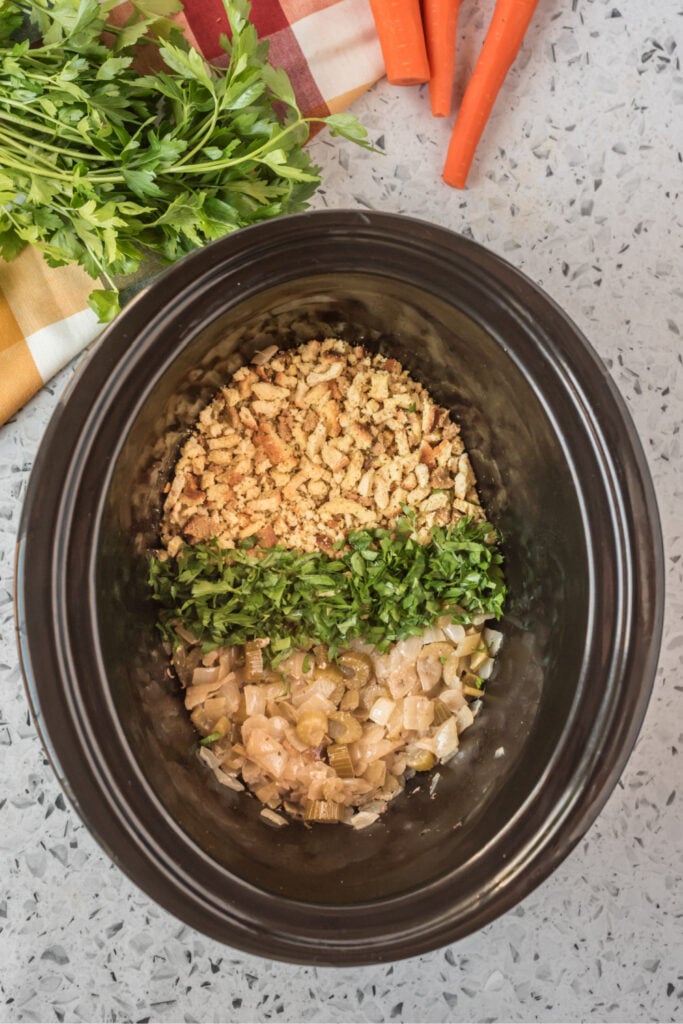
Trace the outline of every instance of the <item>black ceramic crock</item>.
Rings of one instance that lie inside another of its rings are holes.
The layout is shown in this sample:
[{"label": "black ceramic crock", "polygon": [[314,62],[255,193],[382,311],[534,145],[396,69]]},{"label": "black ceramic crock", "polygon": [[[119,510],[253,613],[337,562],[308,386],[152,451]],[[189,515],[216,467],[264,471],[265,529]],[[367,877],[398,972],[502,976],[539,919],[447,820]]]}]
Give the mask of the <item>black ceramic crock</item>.
[{"label": "black ceramic crock", "polygon": [[[182,920],[225,943],[259,955],[314,964],[360,964],[415,955],[464,936],[513,905],[545,878],[584,834],[617,782],[641,725],[654,676],[662,621],[662,540],[652,485],[633,425],[601,362],[569,319],[530,280],[481,247],[435,225],[397,216],[348,211],[311,213],[243,230],[188,257],[133,301],[102,338],[58,406],[33,471],[21,526],[17,560],[18,634],[30,705],[51,762],[74,806],[110,856],[143,890]],[[397,357],[461,423],[490,516],[503,531],[510,594],[500,663],[475,726],[431,793],[428,779],[395,801],[381,821],[362,833],[338,826],[270,830],[259,818],[257,801],[218,786],[194,756],[195,737],[161,649],[145,587],[145,553],[155,542],[163,488],[180,443],[198,412],[235,367],[272,341],[286,345],[321,336],[341,336]]]}]

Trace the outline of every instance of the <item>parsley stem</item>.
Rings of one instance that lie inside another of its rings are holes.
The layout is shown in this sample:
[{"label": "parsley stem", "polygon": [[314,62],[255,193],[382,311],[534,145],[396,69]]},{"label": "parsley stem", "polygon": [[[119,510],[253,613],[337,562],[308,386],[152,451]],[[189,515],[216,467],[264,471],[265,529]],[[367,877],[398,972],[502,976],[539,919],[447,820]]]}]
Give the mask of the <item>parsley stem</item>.
[{"label": "parsley stem", "polygon": [[[64,135],[80,142],[84,141],[82,136],[77,132],[72,131],[68,126],[58,119],[41,110],[40,113],[40,119],[33,122],[20,119],[23,124],[33,130],[37,130],[45,132],[50,130],[40,127],[40,120],[54,124],[59,130],[60,139]],[[5,105],[18,108],[22,110],[26,110],[26,103],[14,100],[6,96],[2,96],[1,102]],[[2,111],[2,118],[9,118],[16,119],[16,116],[9,115],[6,111]]]},{"label": "parsley stem", "polygon": [[302,125],[310,123],[318,119],[312,118],[308,119],[299,118],[259,147],[242,156],[222,161],[217,161],[210,163],[188,165],[184,163],[165,169],[164,174],[174,173],[203,173],[235,166],[250,160],[257,159],[260,153],[276,148],[278,143],[289,133]]},{"label": "parsley stem", "polygon": [[101,275],[108,284],[111,290],[118,291],[116,285],[105,269],[100,260],[96,256],[90,247],[85,242],[84,245],[88,253],[95,264],[99,269]]},{"label": "parsley stem", "polygon": [[[37,140],[28,140],[22,135],[13,135],[6,132],[0,126],[0,137],[7,146],[53,170],[55,164],[35,151],[37,148],[61,155],[87,160],[106,160],[106,158],[78,152],[73,150],[69,151]],[[27,143],[22,145],[22,139]]]},{"label": "parsley stem", "polygon": [[8,157],[5,153],[0,153],[0,165],[18,170],[31,175],[37,175],[44,178],[73,182],[73,175],[64,174],[52,169],[48,172],[44,172],[40,169],[25,163],[21,163]]},{"label": "parsley stem", "polygon": [[209,121],[208,127],[204,130],[200,140],[190,151],[183,154],[183,160],[187,163],[196,153],[200,151],[205,144],[210,141],[211,137],[215,130],[220,109],[217,97],[214,91],[212,95],[213,105],[213,109]]}]

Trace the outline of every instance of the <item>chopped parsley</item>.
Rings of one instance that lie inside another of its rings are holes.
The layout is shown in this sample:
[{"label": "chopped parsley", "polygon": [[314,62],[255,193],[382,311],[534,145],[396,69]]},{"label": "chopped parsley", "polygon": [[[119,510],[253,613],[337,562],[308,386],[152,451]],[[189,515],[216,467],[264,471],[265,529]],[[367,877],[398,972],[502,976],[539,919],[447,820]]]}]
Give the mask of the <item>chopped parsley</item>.
[{"label": "chopped parsley", "polygon": [[200,641],[205,652],[227,644],[242,644],[257,637],[268,637],[271,662],[274,666],[295,649],[310,647],[311,643],[328,644],[332,657],[353,638],[359,637],[383,651],[396,642],[418,634],[442,614],[450,612],[454,622],[468,623],[479,612],[500,619],[506,594],[498,534],[491,525],[464,518],[451,527],[433,527],[429,541],[421,545],[413,535],[414,521],[404,516],[393,531],[380,528],[349,532],[345,548],[332,554],[305,553],[283,548],[221,549],[215,541],[182,547],[176,558],[150,560],[149,583],[155,600],[161,604],[160,629],[167,640],[177,643],[175,626],[180,624]]},{"label": "chopped parsley", "polygon": [[206,746],[211,744],[222,738],[223,733],[219,732],[214,732],[202,738],[199,742],[199,746]]}]

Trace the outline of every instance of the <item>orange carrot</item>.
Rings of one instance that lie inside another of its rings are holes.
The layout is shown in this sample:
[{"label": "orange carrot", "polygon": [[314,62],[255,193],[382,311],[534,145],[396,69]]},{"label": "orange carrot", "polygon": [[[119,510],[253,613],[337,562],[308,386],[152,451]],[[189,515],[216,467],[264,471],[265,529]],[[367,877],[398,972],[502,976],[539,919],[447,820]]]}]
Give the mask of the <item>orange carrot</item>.
[{"label": "orange carrot", "polygon": [[454,126],[444,167],[443,178],[446,183],[457,188],[463,188],[480,138],[489,117],[499,91],[518,52],[539,0],[497,0],[490,26],[471,79],[468,85]]},{"label": "orange carrot", "polygon": [[371,7],[384,59],[388,81],[395,85],[413,85],[429,81],[430,76],[420,8],[420,0],[370,0]]},{"label": "orange carrot", "polygon": [[455,65],[457,20],[460,0],[423,0],[423,19],[430,70],[429,90],[432,114],[436,117],[450,117],[451,110]]}]

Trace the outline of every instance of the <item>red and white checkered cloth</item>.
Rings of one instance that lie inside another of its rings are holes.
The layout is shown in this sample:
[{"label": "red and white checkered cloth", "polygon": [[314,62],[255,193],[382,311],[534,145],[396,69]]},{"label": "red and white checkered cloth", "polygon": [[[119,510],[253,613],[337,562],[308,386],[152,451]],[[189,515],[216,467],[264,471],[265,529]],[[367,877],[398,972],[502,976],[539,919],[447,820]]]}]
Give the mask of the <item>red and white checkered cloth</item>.
[{"label": "red and white checkered cloth", "polygon": [[[95,284],[79,267],[49,269],[36,251],[28,248],[11,264],[0,260],[0,424],[6,421],[62,367],[94,340],[101,328],[85,300]],[[260,37],[270,40],[269,59],[274,66],[285,68],[292,82],[299,106],[306,116],[324,116],[344,109],[384,74],[384,66],[368,0],[252,0],[252,19]],[[178,17],[188,38],[211,62],[219,66],[228,59],[219,42],[220,35],[227,33],[228,24],[222,0],[185,0],[183,14]],[[126,1],[114,10],[124,21],[132,11]]]}]

